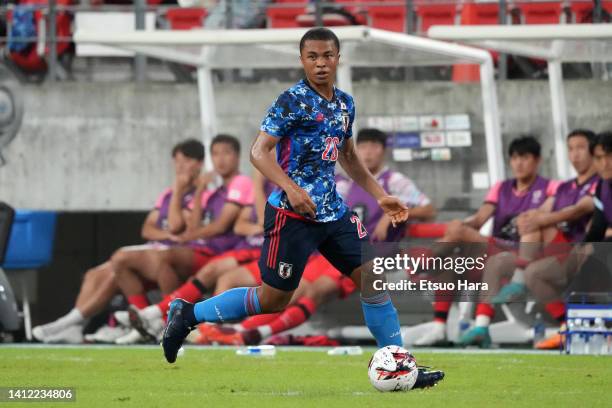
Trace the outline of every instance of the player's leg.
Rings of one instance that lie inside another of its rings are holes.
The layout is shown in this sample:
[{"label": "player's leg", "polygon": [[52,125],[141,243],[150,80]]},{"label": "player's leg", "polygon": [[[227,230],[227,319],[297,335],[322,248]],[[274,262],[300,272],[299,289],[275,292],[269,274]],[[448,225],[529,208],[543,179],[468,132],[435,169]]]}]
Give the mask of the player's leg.
[{"label": "player's leg", "polygon": [[486,263],[482,280],[489,285],[489,289],[486,293],[482,293],[480,297],[480,302],[477,304],[475,314],[475,326],[461,336],[458,342],[461,346],[475,345],[485,348],[491,347],[491,339],[489,329],[490,324],[495,314],[494,306],[491,304],[492,294],[496,294],[499,289],[502,278],[510,275],[515,267],[516,254],[510,252],[502,252],[489,257]]},{"label": "player's leg", "polygon": [[267,205],[264,224],[265,238],[259,264],[262,274],[263,284],[257,288],[248,287],[234,288],[194,305],[179,299],[172,302],[168,314],[168,323],[164,332],[162,344],[167,361],[173,364],[179,349],[192,327],[204,322],[221,323],[240,320],[248,316],[264,313],[271,313],[283,310],[290,300],[293,292],[298,286],[307,259],[319,242],[317,233],[320,229],[306,222],[292,218]]},{"label": "player's leg", "polygon": [[124,247],[114,253],[111,259],[112,268],[115,273],[116,281],[120,289],[126,298],[129,304],[141,310],[149,304],[146,294],[144,283],[145,279],[156,283],[161,251],[156,249],[139,247]]},{"label": "player's leg", "polygon": [[75,306],[69,313],[50,323],[33,328],[33,335],[35,339],[45,342],[76,342],[78,343],[82,341],[82,329],[86,319],[92,316],[101,310],[107,304],[118,289],[114,281],[114,277],[110,262],[107,262],[87,271],[84,276],[83,280]]}]

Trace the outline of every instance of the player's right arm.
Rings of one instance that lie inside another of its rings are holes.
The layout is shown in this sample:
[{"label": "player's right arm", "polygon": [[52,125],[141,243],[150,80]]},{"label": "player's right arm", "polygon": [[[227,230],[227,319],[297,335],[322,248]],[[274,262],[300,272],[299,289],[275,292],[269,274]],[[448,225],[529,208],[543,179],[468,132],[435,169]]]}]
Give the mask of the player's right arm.
[{"label": "player's right arm", "polygon": [[493,216],[496,206],[490,203],[484,203],[478,210],[476,213],[466,218],[463,222],[464,224],[473,228],[479,230],[491,216]]},{"label": "player's right arm", "polygon": [[169,239],[171,235],[169,232],[162,229],[157,226],[157,222],[159,217],[159,211],[155,209],[150,211],[145,220],[142,227],[141,234],[142,238],[148,241],[159,241]]},{"label": "player's right arm", "polygon": [[172,189],[173,190],[168,209],[168,229],[171,234],[178,234],[184,231],[186,224],[184,211],[182,207],[183,197],[189,188],[191,182],[191,178],[188,174],[180,173],[182,174],[177,174]]},{"label": "player's right arm", "polygon": [[275,137],[263,131],[260,131],[251,148],[250,153],[250,161],[266,178],[281,188],[287,195],[287,197],[293,209],[296,213],[314,218],[316,217],[316,206],[307,193],[288,177],[276,160],[275,148],[280,139],[279,137]]},{"label": "player's right arm", "polygon": [[249,205],[246,207],[242,208],[234,225],[233,231],[236,235],[247,236],[252,236],[264,233],[263,232],[263,225],[258,223],[253,223],[251,219],[252,209]]}]

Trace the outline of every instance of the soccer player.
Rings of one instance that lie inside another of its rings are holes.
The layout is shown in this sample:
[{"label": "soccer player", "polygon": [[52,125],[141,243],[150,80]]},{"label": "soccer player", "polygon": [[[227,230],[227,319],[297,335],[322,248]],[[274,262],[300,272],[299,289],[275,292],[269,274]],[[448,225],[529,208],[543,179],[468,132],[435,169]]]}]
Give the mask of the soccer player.
[{"label": "soccer player", "polygon": [[[514,177],[497,183],[489,190],[484,202],[475,214],[463,220],[455,220],[450,222],[438,248],[445,248],[448,244],[468,243],[487,244],[494,253],[498,248],[517,247],[520,239],[516,222],[518,217],[522,212],[540,207],[548,197],[554,195],[556,183],[538,175],[541,147],[538,141],[533,136],[524,136],[514,139],[510,144],[508,150],[510,165]],[[444,343],[446,338],[446,323],[452,302],[447,295],[436,294],[437,299],[434,303],[434,324],[431,330],[415,341],[415,345],[423,346]],[[483,304],[477,312],[480,317],[476,322],[477,327],[488,325],[494,309],[488,304]],[[493,220],[493,228],[492,237],[486,237],[480,234],[479,230],[491,216]],[[474,247],[475,251],[480,251],[481,247]],[[487,339],[483,339],[483,343],[487,343]]]},{"label": "soccer player", "polygon": [[[345,171],[376,199],[393,224],[404,222],[408,217],[408,209],[398,198],[387,195],[357,157],[352,138],[352,128],[355,112],[352,97],[333,86],[339,57],[340,45],[335,33],[325,28],[315,28],[308,31],[300,40],[300,58],[307,77],[280,95],[269,110],[251,150],[251,161],[262,174],[280,188],[269,197],[264,220],[265,239],[259,264],[263,282],[258,288],[236,288],[194,305],[177,298],[172,302],[162,340],[165,357],[169,363],[175,362],[178,351],[191,329],[201,322],[220,323],[239,320],[251,315],[283,311],[298,285],[308,257],[317,249],[341,272],[350,277],[362,291],[362,307],[366,323],[380,347],[388,345],[402,345],[399,320],[388,293],[374,293],[371,271],[362,265],[362,243],[367,242],[367,233],[358,217],[350,212],[336,190],[334,175],[335,162],[339,161]],[[442,372],[420,370],[416,388],[435,385],[443,376]]]},{"label": "soccer player", "polygon": [[[142,237],[149,242],[145,245],[123,247],[116,252],[114,256],[121,256],[139,268],[155,270],[159,266],[154,262],[158,250],[174,244],[171,238],[186,222],[186,210],[193,197],[195,187],[193,183],[201,171],[204,158],[204,147],[200,141],[189,139],[175,145],[172,151],[175,176],[174,186],[163,191],[157,200],[154,209],[150,211],[142,227]],[[83,339],[82,329],[87,319],[100,312],[119,290],[115,278],[113,267],[110,260],[91,269],[86,272],[74,307],[69,313],[53,322],[33,328],[33,336],[40,341],[50,343],[81,343]],[[104,327],[95,340],[112,341],[128,333],[121,329],[114,330]],[[131,301],[143,306],[149,302],[138,302],[138,298]]]},{"label": "soccer player", "polygon": [[[571,250],[567,249],[568,254],[564,254],[543,258],[529,264],[525,270],[526,285],[539,301],[546,303],[547,309],[551,312],[557,310],[564,321],[565,311],[562,295],[563,290],[567,287],[573,277],[580,268],[590,251],[582,246],[578,246]],[[607,132],[599,135],[595,144],[594,155],[597,170],[601,178],[593,195],[594,211],[588,231],[582,235],[582,241],[586,243],[593,242],[608,242],[612,241],[607,232],[612,226],[612,132]],[[558,349],[564,341],[562,334],[556,334],[551,337],[543,340],[536,344],[536,348],[545,349]],[[556,310],[549,310],[551,305],[556,305]]]}]

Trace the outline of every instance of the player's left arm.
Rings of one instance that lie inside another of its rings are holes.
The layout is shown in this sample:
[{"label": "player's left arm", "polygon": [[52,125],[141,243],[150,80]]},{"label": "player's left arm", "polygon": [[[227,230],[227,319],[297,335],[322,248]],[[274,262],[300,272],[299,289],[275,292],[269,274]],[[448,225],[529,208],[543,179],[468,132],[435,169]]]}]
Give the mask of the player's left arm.
[{"label": "player's left arm", "polygon": [[586,215],[593,213],[595,207],[591,196],[585,196],[575,204],[553,212],[540,213],[536,219],[536,223],[541,227],[544,227],[557,224],[561,222],[571,222],[577,220]]},{"label": "player's left arm", "polygon": [[227,202],[222,208],[220,216],[206,225],[198,227],[194,229],[188,230],[184,233],[181,236],[183,242],[199,239],[208,239],[222,234],[231,230],[242,208],[239,204],[232,202]]},{"label": "player's left arm", "polygon": [[391,219],[392,224],[394,225],[407,221],[409,214],[409,209],[401,200],[396,197],[388,195],[360,160],[356,152],[352,138],[346,138],[339,155],[339,160],[340,164],[350,178],[352,178],[355,182],[376,199],[383,210]]}]

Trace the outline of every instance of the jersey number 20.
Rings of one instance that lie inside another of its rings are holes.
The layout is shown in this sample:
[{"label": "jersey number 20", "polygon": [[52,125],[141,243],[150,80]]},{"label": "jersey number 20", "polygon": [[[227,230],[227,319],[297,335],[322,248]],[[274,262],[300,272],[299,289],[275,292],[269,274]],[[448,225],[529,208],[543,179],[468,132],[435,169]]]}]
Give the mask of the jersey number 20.
[{"label": "jersey number 20", "polygon": [[338,137],[326,137],[325,142],[326,147],[322,155],[322,159],[327,161],[331,161],[335,162],[338,158],[338,147],[337,147],[340,142]]}]

